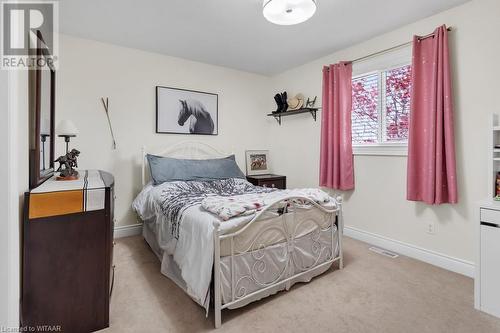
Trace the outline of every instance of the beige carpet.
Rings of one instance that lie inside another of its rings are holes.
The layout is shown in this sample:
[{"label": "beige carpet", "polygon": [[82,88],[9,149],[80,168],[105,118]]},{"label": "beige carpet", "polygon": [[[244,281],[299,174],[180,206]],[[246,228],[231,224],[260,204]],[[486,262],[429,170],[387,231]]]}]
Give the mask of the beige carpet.
[{"label": "beige carpet", "polygon": [[[332,269],[309,283],[295,285],[289,292],[283,292],[237,310],[222,310],[222,326],[217,332],[417,332],[500,332],[500,320],[473,309],[473,280],[469,278],[405,257],[391,259],[368,251],[367,244],[346,237],[345,243],[345,266],[343,270]],[[116,277],[111,306],[111,327],[101,332],[200,332],[213,330],[213,314],[205,318],[204,309],[197,305],[172,282],[160,273],[160,263],[140,236],[118,240],[115,250]]]}]

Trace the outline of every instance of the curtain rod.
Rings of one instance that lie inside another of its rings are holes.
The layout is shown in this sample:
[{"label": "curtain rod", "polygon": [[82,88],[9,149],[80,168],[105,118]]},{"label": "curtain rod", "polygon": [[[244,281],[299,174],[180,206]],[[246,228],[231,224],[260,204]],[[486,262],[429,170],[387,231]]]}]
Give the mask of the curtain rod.
[{"label": "curtain rod", "polygon": [[[353,63],[361,61],[371,57],[391,51],[411,44],[413,43],[413,41],[409,41],[383,50],[375,52],[365,56],[358,58],[355,59],[351,61],[345,62],[348,63]],[[429,38],[434,36],[434,33],[430,33],[430,34],[419,37],[418,36],[418,40]],[[446,31],[452,31],[452,27],[448,27]]]}]

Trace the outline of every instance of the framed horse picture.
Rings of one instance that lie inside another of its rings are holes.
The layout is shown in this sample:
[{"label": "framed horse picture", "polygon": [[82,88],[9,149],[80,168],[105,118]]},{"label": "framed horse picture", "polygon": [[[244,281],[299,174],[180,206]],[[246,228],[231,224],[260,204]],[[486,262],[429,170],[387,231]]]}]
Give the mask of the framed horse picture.
[{"label": "framed horse picture", "polygon": [[156,133],[190,134],[207,135],[218,135],[218,94],[158,86],[156,88]]}]

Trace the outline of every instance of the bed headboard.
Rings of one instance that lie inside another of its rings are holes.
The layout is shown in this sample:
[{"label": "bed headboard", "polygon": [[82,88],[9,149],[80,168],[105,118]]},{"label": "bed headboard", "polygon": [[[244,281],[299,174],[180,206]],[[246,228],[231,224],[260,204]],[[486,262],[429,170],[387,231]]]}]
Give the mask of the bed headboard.
[{"label": "bed headboard", "polygon": [[222,158],[230,156],[233,153],[228,153],[220,151],[213,147],[205,143],[193,141],[187,141],[183,142],[180,142],[164,149],[156,150],[147,150],[146,147],[142,147],[142,185],[145,186],[149,180],[150,176],[150,171],[147,162],[146,155],[149,154],[160,156],[182,159],[197,159],[201,160],[206,159]]}]

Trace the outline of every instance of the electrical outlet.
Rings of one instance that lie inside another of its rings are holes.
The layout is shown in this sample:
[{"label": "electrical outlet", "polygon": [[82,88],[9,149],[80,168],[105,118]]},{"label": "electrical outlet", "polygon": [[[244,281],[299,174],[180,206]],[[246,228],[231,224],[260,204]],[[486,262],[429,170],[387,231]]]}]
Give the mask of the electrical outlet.
[{"label": "electrical outlet", "polygon": [[436,232],[436,226],[435,222],[429,222],[428,221],[427,226],[426,232],[429,234],[435,234]]}]

